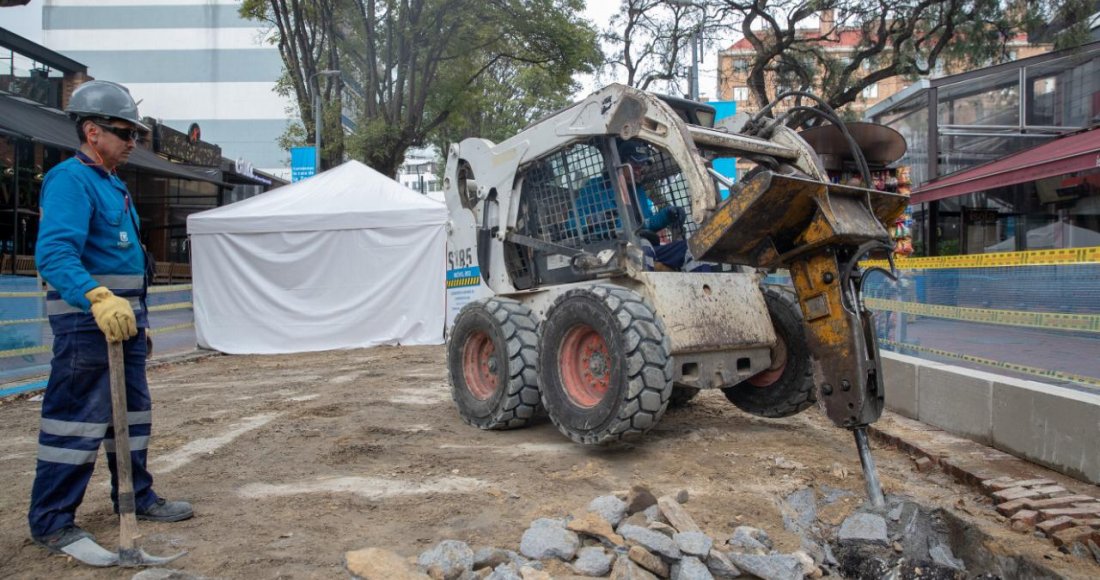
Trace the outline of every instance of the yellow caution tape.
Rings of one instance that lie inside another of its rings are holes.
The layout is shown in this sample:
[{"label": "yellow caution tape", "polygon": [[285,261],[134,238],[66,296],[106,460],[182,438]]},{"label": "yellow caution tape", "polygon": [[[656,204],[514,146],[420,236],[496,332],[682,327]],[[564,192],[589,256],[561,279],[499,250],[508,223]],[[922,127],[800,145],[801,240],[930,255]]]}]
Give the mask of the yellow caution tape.
[{"label": "yellow caution tape", "polygon": [[149,329],[148,333],[153,336],[170,333],[176,331],[195,327],[193,323],[183,323],[179,324],[158,328]]},{"label": "yellow caution tape", "polygon": [[1100,315],[1086,314],[1072,314],[1041,312],[1030,312],[935,305],[873,298],[865,298],[864,302],[871,309],[937,318],[991,324],[1062,331],[1095,332],[1100,333]]},{"label": "yellow caution tape", "polygon": [[22,356],[38,354],[51,352],[53,346],[43,345],[42,346],[30,347],[0,351],[0,358],[4,358]]},{"label": "yellow caution tape", "polygon": [[1100,378],[1091,377],[1058,371],[1054,371],[1023,365],[1001,361],[917,345],[896,342],[891,340],[879,339],[879,344],[890,346],[901,351],[906,350],[922,352],[942,357],[974,363],[992,367],[1045,378],[1075,382],[1086,386],[1100,389]]},{"label": "yellow caution tape", "polygon": [[44,291],[35,291],[31,292],[0,292],[0,298],[45,298],[46,294]]},{"label": "yellow caution tape", "polygon": [[468,277],[452,279],[453,280],[447,280],[446,285],[447,288],[452,288],[472,286],[480,285],[481,279],[478,275],[473,277]]},{"label": "yellow caution tape", "polygon": [[[900,258],[895,260],[896,269],[905,270],[963,268],[982,268],[1090,264],[1100,264],[1100,246],[1099,247],[1075,248],[980,254],[932,257]],[[887,260],[868,260],[860,263],[865,267],[879,267],[889,269]]]}]

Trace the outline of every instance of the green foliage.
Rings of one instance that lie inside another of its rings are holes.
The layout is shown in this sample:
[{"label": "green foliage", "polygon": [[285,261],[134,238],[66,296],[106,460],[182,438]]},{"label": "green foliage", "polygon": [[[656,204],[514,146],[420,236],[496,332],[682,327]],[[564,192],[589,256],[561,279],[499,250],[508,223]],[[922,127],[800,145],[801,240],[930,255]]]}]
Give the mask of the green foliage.
[{"label": "green foliage", "polygon": [[[382,173],[394,175],[408,148],[475,135],[501,138],[543,111],[556,106],[571,89],[573,73],[591,71],[599,59],[594,30],[576,15],[583,9],[583,0],[321,0],[312,3],[299,0],[247,0],[241,7],[242,14],[255,19],[273,21],[279,32],[279,44],[287,71],[287,93],[297,96],[303,127],[312,128],[311,75],[324,68],[339,68],[343,82],[339,90],[323,92],[326,137],[335,133],[340,111],[354,119],[357,128],[343,141],[348,155],[364,161]],[[294,11],[306,5],[318,5],[309,10]],[[336,154],[326,146],[326,159]]]}]

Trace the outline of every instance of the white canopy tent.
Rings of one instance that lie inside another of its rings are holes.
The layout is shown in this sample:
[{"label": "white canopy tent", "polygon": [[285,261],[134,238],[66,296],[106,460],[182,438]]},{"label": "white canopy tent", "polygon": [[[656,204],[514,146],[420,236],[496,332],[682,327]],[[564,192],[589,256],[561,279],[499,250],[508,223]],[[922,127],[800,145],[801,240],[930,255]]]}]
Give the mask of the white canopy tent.
[{"label": "white canopy tent", "polygon": [[412,191],[355,160],[320,174],[237,203],[188,216],[187,227],[191,239],[194,315],[199,346],[233,354],[270,354],[364,347],[386,344],[442,344],[445,321],[446,206]]}]

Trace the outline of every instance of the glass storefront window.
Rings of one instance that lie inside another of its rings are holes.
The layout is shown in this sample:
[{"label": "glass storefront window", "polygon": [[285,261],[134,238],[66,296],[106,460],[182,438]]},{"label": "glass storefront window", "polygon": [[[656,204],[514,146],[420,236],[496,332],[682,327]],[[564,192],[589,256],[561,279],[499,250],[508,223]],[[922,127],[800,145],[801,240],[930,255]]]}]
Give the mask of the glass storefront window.
[{"label": "glass storefront window", "polygon": [[939,87],[937,108],[939,126],[986,126],[1017,127],[1020,123],[1020,109],[1019,72],[1014,70],[989,75],[972,80]]},{"label": "glass storefront window", "polygon": [[1028,98],[1027,125],[1035,127],[1084,127],[1100,110],[1100,102],[1095,101],[1094,96],[1100,89],[1100,63],[1095,59],[1086,59],[1081,56],[1072,56],[1028,67],[1027,66],[1025,86]]}]

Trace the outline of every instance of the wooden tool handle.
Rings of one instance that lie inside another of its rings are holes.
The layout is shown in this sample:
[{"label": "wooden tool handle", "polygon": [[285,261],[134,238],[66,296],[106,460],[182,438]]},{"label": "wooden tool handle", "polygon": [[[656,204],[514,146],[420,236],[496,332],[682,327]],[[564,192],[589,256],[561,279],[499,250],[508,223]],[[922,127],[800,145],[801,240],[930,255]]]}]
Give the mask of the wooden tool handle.
[{"label": "wooden tool handle", "polygon": [[118,493],[118,504],[120,519],[120,550],[132,549],[138,536],[135,499],[133,487],[131,455],[127,413],[127,400],[123,343],[108,343],[109,367],[115,447],[115,453]]}]

